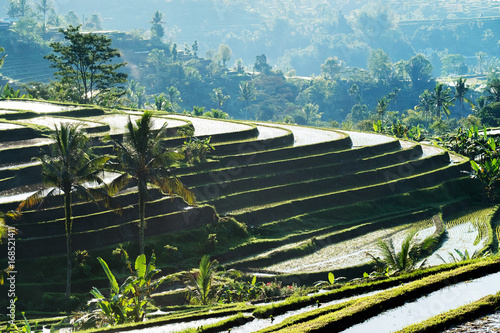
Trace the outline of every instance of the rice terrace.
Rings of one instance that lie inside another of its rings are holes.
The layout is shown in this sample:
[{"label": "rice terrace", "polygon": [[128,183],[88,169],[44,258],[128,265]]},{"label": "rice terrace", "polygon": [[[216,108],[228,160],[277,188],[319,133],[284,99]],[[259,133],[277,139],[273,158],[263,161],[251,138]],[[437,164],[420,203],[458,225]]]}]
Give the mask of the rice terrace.
[{"label": "rice terrace", "polygon": [[0,332],[32,333],[113,332],[153,333],[160,332],[491,332],[500,330],[500,205],[500,43],[498,37],[500,6],[499,1],[347,1],[299,0],[290,1],[234,0],[116,1],[0,0]]},{"label": "rice terrace", "polygon": [[[448,254],[457,250],[468,253],[493,252],[498,243],[495,207],[483,204],[481,186],[466,173],[471,168],[468,159],[439,147],[407,141],[380,134],[302,127],[275,123],[227,121],[161,112],[154,112],[154,128],[170,134],[162,141],[166,147],[176,147],[187,139],[180,136],[189,131],[199,140],[209,137],[212,148],[201,163],[177,166],[173,171],[196,196],[197,205],[189,205],[183,200],[153,188],[146,209],[145,252],[156,254],[157,279],[171,273],[172,282],[163,284],[151,294],[154,304],[145,309],[147,321],[122,328],[127,331],[155,331],[155,327],[209,331],[227,330],[244,332],[257,330],[310,329],[347,328],[361,321],[455,283],[497,272],[498,261],[492,257],[478,261],[449,263]],[[78,202],[73,205],[72,245],[75,255],[71,299],[64,298],[65,238],[63,201],[57,196],[42,210],[27,210],[8,224],[17,230],[15,241],[16,294],[18,306],[28,309],[43,329],[71,327],[79,318],[61,317],[61,311],[87,311],[91,287],[106,289],[109,283],[96,258],[103,257],[120,283],[129,275],[119,257],[119,249],[127,251],[132,259],[137,252],[137,187],[132,184],[114,196],[121,207],[120,215],[90,202]],[[89,135],[94,150],[102,154],[113,154],[113,145],[98,139],[107,135],[122,140],[127,120],[138,121],[142,112],[22,100],[0,101],[2,111],[1,154],[3,163],[1,168],[2,212],[16,209],[20,201],[42,187],[42,164],[30,159],[53,143],[45,134],[56,123],[77,124]],[[437,237],[426,258],[433,267],[394,276],[373,271],[373,261],[366,253],[374,253],[378,239],[394,239],[396,249],[412,229],[418,230],[416,238]],[[182,271],[189,271],[206,254],[220,263],[212,287],[222,301],[213,306],[187,305]],[[489,298],[478,306],[484,313],[495,307],[497,300]],[[246,300],[253,293],[262,293],[263,301],[255,303]],[[116,176],[108,172],[104,178],[109,180]],[[328,280],[315,288],[315,281]],[[479,296],[467,302],[479,301]]]}]

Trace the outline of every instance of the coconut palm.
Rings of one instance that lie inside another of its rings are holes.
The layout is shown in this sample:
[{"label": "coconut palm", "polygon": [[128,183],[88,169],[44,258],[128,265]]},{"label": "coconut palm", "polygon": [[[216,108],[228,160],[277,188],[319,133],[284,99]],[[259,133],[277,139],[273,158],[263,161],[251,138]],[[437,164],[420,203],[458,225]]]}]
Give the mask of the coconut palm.
[{"label": "coconut palm", "polygon": [[43,188],[21,202],[17,210],[19,212],[24,209],[38,204],[38,209],[42,209],[52,197],[58,194],[62,193],[64,197],[67,266],[66,297],[70,297],[71,285],[71,240],[73,219],[72,214],[72,203],[74,195],[86,201],[103,201],[107,206],[111,206],[111,197],[101,188],[91,188],[86,186],[95,184],[104,185],[101,175],[103,168],[109,157],[103,156],[93,158],[89,156],[88,139],[84,133],[79,130],[78,126],[70,124],[61,124],[59,128],[55,127],[55,131],[52,136],[55,143],[52,147],[51,155],[38,158],[42,163],[42,172],[44,183],[49,189]]},{"label": "coconut palm", "polygon": [[454,99],[451,95],[451,89],[449,88],[444,89],[443,83],[437,83],[435,88],[430,93],[430,103],[434,106],[436,113],[437,120],[441,119],[441,111],[445,114],[447,118],[449,118],[450,112],[450,106],[454,105],[452,104]]},{"label": "coconut palm", "polygon": [[500,79],[496,78],[489,80],[485,89],[486,92],[490,95],[486,97],[489,101],[494,102],[500,102]]},{"label": "coconut palm", "polygon": [[120,163],[114,166],[117,171],[122,172],[122,175],[114,179],[109,185],[111,193],[115,193],[126,186],[133,180],[137,182],[139,206],[139,240],[140,254],[144,254],[144,232],[146,225],[145,219],[146,213],[146,203],[149,198],[148,184],[151,183],[171,195],[178,194],[191,205],[195,205],[195,196],[178,178],[172,175],[168,167],[173,161],[184,158],[184,155],[176,152],[166,150],[162,148],[162,140],[166,132],[166,123],[158,130],[153,130],[152,111],[145,111],[140,119],[134,122],[129,118],[126,128],[126,133],[123,142],[113,141],[117,150],[117,158]]},{"label": "coconut palm", "polygon": [[37,10],[43,14],[43,30],[44,34],[47,30],[47,26],[46,24],[47,22],[46,17],[49,12],[54,10],[53,3],[53,1],[51,0],[41,0],[39,4],[38,2],[36,5]]},{"label": "coconut palm", "polygon": [[466,83],[467,79],[463,79],[461,76],[455,83],[455,99],[459,102],[461,113],[462,114],[463,114],[464,108],[464,101],[470,104],[472,104],[470,100],[465,97],[469,89],[466,85]]},{"label": "coconut palm", "polygon": [[380,98],[382,99],[378,99],[377,102],[376,110],[380,121],[383,121],[385,113],[387,110],[389,103],[389,101],[385,98]]},{"label": "coconut palm", "polygon": [[171,109],[173,112],[175,107],[179,105],[177,104],[182,102],[182,100],[180,96],[181,95],[179,91],[176,87],[172,86],[167,90],[167,97],[170,103]]}]

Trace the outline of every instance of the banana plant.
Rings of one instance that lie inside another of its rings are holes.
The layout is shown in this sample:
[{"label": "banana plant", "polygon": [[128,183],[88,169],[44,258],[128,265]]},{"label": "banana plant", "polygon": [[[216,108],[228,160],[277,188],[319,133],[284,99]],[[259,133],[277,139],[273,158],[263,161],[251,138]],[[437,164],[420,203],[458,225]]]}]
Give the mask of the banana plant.
[{"label": "banana plant", "polygon": [[156,258],[153,254],[148,265],[145,255],[143,254],[137,257],[132,275],[127,278],[120,286],[116,278],[103,258],[97,258],[101,265],[108,279],[110,286],[110,296],[106,297],[95,287],[90,291],[98,308],[103,312],[109,324],[121,324],[131,322],[140,322],[144,320],[146,307],[152,301],[150,296],[152,291],[159,287],[162,283],[171,278],[170,276],[165,276],[153,281],[153,276],[161,271],[155,267]]},{"label": "banana plant", "polygon": [[7,324],[6,331],[6,332],[13,333],[28,333],[37,332],[38,330],[38,323],[36,323],[34,328],[32,329],[30,324],[26,318],[24,312],[22,312],[22,314],[24,321],[24,325],[20,327],[14,324]]},{"label": "banana plant", "polygon": [[493,202],[495,200],[494,191],[496,185],[499,180],[500,176],[500,159],[498,155],[496,142],[493,138],[489,138],[485,145],[484,144],[485,149],[482,155],[483,155],[478,161],[472,160],[470,162],[472,170],[471,174],[473,178],[475,178],[479,180],[483,183],[488,199]]}]

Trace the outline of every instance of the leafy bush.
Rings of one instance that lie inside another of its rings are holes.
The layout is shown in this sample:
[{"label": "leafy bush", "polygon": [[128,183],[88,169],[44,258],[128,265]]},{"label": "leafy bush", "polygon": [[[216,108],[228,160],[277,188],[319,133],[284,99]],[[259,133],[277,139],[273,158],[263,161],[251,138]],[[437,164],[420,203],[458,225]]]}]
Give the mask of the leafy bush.
[{"label": "leafy bush", "polygon": [[198,164],[206,161],[206,156],[209,151],[215,149],[210,143],[211,137],[206,138],[202,139],[199,139],[195,137],[191,137],[189,140],[185,141],[183,145],[182,149],[184,153],[186,161],[189,163]]},{"label": "leafy bush", "polygon": [[97,288],[93,287],[90,293],[94,298],[89,304],[96,307],[89,316],[83,316],[76,321],[75,325],[82,329],[120,324],[131,322],[140,322],[144,320],[146,307],[152,303],[151,292],[157,288],[171,276],[165,276],[153,282],[153,276],[161,271],[155,267],[156,258],[153,254],[148,265],[144,254],[137,257],[134,266],[135,270],[131,269],[131,264],[128,260],[128,255],[124,251],[124,257],[127,262],[127,266],[131,274],[120,286],[106,263],[101,257],[97,258],[106,274],[110,284],[110,290],[109,297],[104,296]]}]

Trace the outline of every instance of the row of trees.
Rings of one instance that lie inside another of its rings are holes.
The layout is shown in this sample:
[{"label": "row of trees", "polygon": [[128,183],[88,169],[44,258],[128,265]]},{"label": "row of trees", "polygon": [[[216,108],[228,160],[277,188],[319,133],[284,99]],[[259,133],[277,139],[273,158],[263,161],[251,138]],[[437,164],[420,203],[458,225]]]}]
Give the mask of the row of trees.
[{"label": "row of trees", "polygon": [[[195,205],[195,196],[180,180],[171,173],[169,167],[174,161],[184,158],[184,155],[165,149],[161,144],[166,132],[166,123],[157,131],[153,130],[153,116],[151,112],[146,111],[136,123],[129,119],[126,128],[126,133],[123,142],[113,141],[116,149],[116,156],[98,156],[92,155],[87,136],[74,125],[61,124],[52,137],[55,142],[51,153],[39,158],[42,163],[44,183],[50,190],[41,189],[20,204],[17,211],[38,205],[38,209],[43,208],[51,198],[60,193],[64,196],[67,267],[66,297],[70,297],[71,285],[71,259],[72,251],[71,240],[73,219],[72,212],[72,203],[74,197],[103,204],[108,207],[119,211],[119,207],[113,201],[112,196],[129,184],[133,180],[137,184],[139,215],[139,252],[144,255],[144,231],[146,224],[146,203],[149,197],[148,190],[150,183],[171,195],[179,195],[191,205]],[[101,175],[105,169],[121,174],[108,184],[104,183]],[[99,184],[99,188],[93,188],[88,184]]]},{"label": "row of trees", "polygon": [[[490,94],[495,94],[497,77],[494,71],[491,75],[486,91],[482,93],[468,87],[465,80],[455,84],[453,96],[447,84],[437,84],[432,76],[433,64],[424,54],[418,54],[408,59],[392,63],[388,54],[381,49],[371,50],[367,65],[368,70],[346,66],[344,61],[336,57],[330,57],[321,65],[321,76],[308,78],[288,78],[279,70],[272,71],[265,55],[258,55],[251,73],[238,60],[232,73],[226,69],[226,63],[233,54],[227,45],[221,45],[217,56],[210,60],[197,58],[195,42],[181,54],[175,43],[166,43],[161,42],[163,14],[156,12],[152,19],[152,27],[159,44],[148,54],[141,78],[127,83],[127,75],[122,71],[125,64],[118,61],[119,51],[111,47],[112,38],[99,34],[81,34],[79,26],[61,30],[66,42],[51,43],[53,53],[47,56],[58,80],[47,85],[29,84],[25,86],[28,94],[36,98],[53,99],[83,103],[96,103],[108,106],[122,105],[138,108],[149,107],[157,110],[199,112],[192,107],[211,107],[214,111],[203,113],[207,116],[238,118],[279,121],[309,125],[325,125],[330,121],[333,125],[366,130],[371,128],[374,121],[382,120],[392,124],[400,122],[410,126],[420,125],[438,132],[458,126],[457,118],[466,116],[474,111],[480,119],[487,119],[492,112],[482,115],[481,110],[491,102]],[[442,116],[450,117],[453,113],[457,116],[442,122]]]}]

